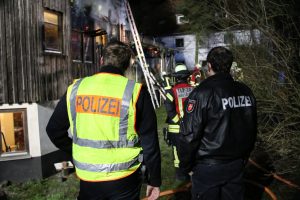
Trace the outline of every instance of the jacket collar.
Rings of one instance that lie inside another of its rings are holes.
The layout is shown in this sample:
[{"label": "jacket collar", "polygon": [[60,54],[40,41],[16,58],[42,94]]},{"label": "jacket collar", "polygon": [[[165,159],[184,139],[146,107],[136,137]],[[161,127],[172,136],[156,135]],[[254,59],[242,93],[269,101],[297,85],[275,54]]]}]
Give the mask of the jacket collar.
[{"label": "jacket collar", "polygon": [[118,74],[124,76],[124,73],[117,67],[116,67],[109,65],[104,65],[106,66],[101,66],[101,69],[100,67],[99,73],[107,73]]},{"label": "jacket collar", "polygon": [[231,75],[228,73],[218,72],[220,73],[216,73],[216,74],[209,77],[202,81],[204,82],[201,83],[205,83],[213,81],[218,81],[227,80],[234,81]]}]

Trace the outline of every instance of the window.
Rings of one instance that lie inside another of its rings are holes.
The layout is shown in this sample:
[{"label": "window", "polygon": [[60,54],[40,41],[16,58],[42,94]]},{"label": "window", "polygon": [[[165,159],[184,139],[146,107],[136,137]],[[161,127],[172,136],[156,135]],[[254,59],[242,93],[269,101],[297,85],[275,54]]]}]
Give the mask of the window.
[{"label": "window", "polygon": [[23,109],[20,109],[16,110],[5,110],[0,112],[0,159],[2,158],[14,156],[27,155],[28,149],[27,138],[26,123],[27,125],[26,118],[26,111]]},{"label": "window", "polygon": [[111,28],[111,38],[119,40],[120,39],[119,36],[120,38],[119,27],[118,25],[112,25]]},{"label": "window", "polygon": [[73,61],[81,62],[92,63],[94,62],[95,44],[95,39],[94,20],[95,19],[91,18],[90,13],[92,8],[88,6],[89,7],[85,7],[84,11],[80,10],[77,6],[78,5],[74,5],[72,6],[71,15],[71,29],[72,27],[71,36],[71,56]]},{"label": "window", "polygon": [[101,36],[96,36],[95,38],[96,50],[96,54],[95,52],[96,57],[95,59],[96,63],[102,64],[101,63],[101,58],[103,54],[103,49],[104,47],[107,43],[107,35],[99,35]]},{"label": "window", "polygon": [[185,24],[189,23],[189,21],[184,15],[180,14],[176,14],[176,23],[179,25]]},{"label": "window", "polygon": [[234,34],[229,32],[226,32],[224,35],[224,43],[227,44],[233,44],[234,38]]},{"label": "window", "polygon": [[87,62],[93,62],[93,50],[94,38],[86,34],[84,34],[83,37],[84,55],[83,53],[84,57],[84,61]]},{"label": "window", "polygon": [[71,36],[71,44],[72,54],[72,58],[73,60],[82,61],[82,35],[79,31],[73,30],[72,29]]},{"label": "window", "polygon": [[74,61],[87,62],[93,62],[94,58],[94,37],[92,37],[88,34],[86,34],[83,32],[79,30],[74,29],[71,33],[71,44],[72,58]]},{"label": "window", "polygon": [[62,24],[61,20],[62,16],[61,13],[49,11],[50,10],[44,10],[44,50],[50,52],[62,53]]},{"label": "window", "polygon": [[184,47],[184,39],[183,38],[179,38],[175,40],[175,43],[176,47]]}]

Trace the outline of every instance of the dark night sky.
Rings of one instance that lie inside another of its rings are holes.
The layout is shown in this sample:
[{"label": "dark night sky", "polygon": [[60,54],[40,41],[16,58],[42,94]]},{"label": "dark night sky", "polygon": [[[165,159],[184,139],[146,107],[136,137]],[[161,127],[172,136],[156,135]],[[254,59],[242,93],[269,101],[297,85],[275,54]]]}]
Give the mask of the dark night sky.
[{"label": "dark night sky", "polygon": [[133,13],[137,28],[139,32],[145,35],[157,36],[158,35],[163,35],[175,32],[177,28],[175,16],[175,13],[172,8],[168,0],[131,0],[129,1]]}]

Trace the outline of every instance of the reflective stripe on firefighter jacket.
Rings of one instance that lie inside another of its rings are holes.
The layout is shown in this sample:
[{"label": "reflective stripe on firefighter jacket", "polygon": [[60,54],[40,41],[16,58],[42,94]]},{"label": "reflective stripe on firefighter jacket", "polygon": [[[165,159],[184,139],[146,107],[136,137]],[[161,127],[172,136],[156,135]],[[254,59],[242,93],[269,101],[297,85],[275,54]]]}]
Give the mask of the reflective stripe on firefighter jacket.
[{"label": "reflective stripe on firefighter jacket", "polygon": [[179,123],[179,115],[181,119],[183,117],[184,109],[184,102],[194,88],[190,85],[187,83],[178,83],[180,84],[176,84],[172,89],[174,96],[174,100],[176,107],[176,111],[178,115],[174,117],[173,121],[176,122],[176,124],[169,124],[168,127],[168,132],[173,133],[179,133],[179,124],[177,124],[178,121]]},{"label": "reflective stripe on firefighter jacket", "polygon": [[135,129],[136,105],[141,88],[141,84],[132,81],[120,75],[105,73],[100,73],[95,75],[81,79],[69,86],[67,93],[67,100],[68,114],[73,142],[73,159],[77,175],[81,179],[87,181],[106,181],[119,179],[128,176],[138,169],[140,165],[139,156],[142,149],[139,143],[139,138]]}]

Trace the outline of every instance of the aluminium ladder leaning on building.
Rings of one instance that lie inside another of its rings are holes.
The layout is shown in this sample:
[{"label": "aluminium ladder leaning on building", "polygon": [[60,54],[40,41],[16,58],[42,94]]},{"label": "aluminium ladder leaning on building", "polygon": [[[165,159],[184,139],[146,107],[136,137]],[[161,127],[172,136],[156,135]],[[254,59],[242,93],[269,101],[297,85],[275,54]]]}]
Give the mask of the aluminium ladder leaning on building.
[{"label": "aluminium ladder leaning on building", "polygon": [[159,104],[155,90],[155,86],[157,87],[160,94],[165,101],[166,97],[166,94],[164,89],[163,88],[156,79],[149,69],[149,67],[146,61],[145,57],[140,40],[140,39],[135,23],[130,6],[128,0],[124,0],[126,13],[127,15],[131,30],[135,45],[135,46],[138,56],[139,61],[145,78],[146,84],[150,94],[152,103],[154,107],[154,108],[158,108]]}]

